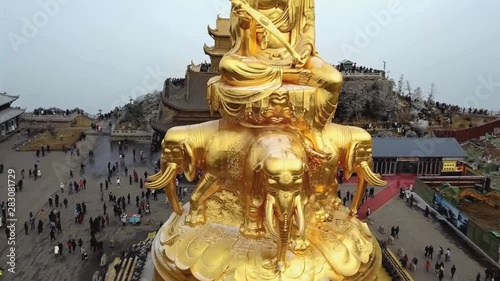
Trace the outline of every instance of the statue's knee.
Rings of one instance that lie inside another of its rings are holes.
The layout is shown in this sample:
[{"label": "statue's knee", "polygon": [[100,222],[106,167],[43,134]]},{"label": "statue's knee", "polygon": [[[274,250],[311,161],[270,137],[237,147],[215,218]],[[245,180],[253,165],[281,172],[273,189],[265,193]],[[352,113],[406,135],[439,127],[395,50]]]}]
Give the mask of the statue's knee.
[{"label": "statue's knee", "polygon": [[334,71],[332,71],[326,75],[325,80],[325,81],[329,87],[330,88],[340,89],[342,85],[343,81],[343,79],[342,75],[339,71],[334,68],[331,69]]},{"label": "statue's knee", "polygon": [[233,72],[233,68],[236,61],[232,56],[223,56],[219,63],[219,71],[222,76],[223,76],[226,74],[234,73]]}]

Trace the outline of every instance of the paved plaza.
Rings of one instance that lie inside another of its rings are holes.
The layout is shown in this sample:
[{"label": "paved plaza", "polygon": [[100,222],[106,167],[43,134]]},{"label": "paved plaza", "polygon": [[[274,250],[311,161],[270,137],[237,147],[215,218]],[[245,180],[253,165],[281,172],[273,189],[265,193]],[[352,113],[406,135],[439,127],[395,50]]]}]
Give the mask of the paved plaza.
[{"label": "paved plaza", "polygon": [[[471,251],[467,245],[459,240],[454,233],[444,227],[438,222],[434,221],[430,215],[427,219],[421,210],[416,207],[410,208],[409,205],[398,197],[396,197],[378,211],[372,214],[371,219],[371,226],[374,232],[379,239],[388,240],[390,233],[391,226],[400,226],[399,239],[395,239],[395,245],[388,245],[395,255],[400,247],[403,247],[410,260],[417,256],[418,262],[417,271],[411,273],[415,280],[419,281],[434,280],[439,280],[433,272],[434,266],[437,259],[437,250],[441,245],[445,250],[450,247],[451,253],[451,262],[445,262],[445,267],[444,271],[445,275],[444,281],[474,281],[479,272],[484,280],[484,267],[477,262],[481,257]],[[430,260],[431,266],[429,273],[426,272],[425,267],[424,248],[431,245],[434,247],[434,259]],[[457,271],[454,279],[451,279],[451,275],[450,270],[453,264],[457,267]],[[386,234],[380,234],[377,230],[381,224],[385,227]],[[444,256],[442,260],[444,263]]]},{"label": "paved plaza", "polygon": [[[18,220],[16,227],[16,273],[12,274],[6,271],[7,251],[6,239],[0,239],[0,261],[4,269],[4,280],[62,280],[91,280],[93,273],[99,269],[99,258],[91,253],[89,241],[90,235],[89,218],[103,214],[103,203],[100,199],[99,184],[107,178],[107,163],[119,161],[118,148],[110,146],[108,136],[88,136],[86,140],[80,143],[81,157],[60,152],[52,152],[43,157],[37,158],[34,152],[16,152],[13,148],[25,140],[26,136],[19,134],[0,144],[0,163],[5,164],[5,171],[0,176],[0,201],[5,201],[7,193],[7,171],[11,168],[16,171],[17,181],[21,176],[20,170],[25,169],[24,191],[16,193],[16,216]],[[391,248],[395,254],[402,245],[411,260],[415,256],[420,260],[417,272],[412,274],[416,280],[438,280],[434,274],[425,272],[423,252],[425,246],[432,244],[436,250],[440,245],[446,248],[450,247],[453,260],[445,265],[445,280],[450,280],[450,270],[451,264],[457,265],[457,275],[453,281],[474,280],[478,272],[484,273],[483,267],[474,261],[477,257],[469,252],[446,230],[437,223],[423,216],[422,212],[410,208],[398,196],[372,213],[373,226],[374,231],[383,223],[388,233],[393,225],[400,225],[400,238]],[[97,239],[104,242],[104,251],[109,257],[109,262],[132,244],[145,239],[148,233],[157,229],[160,223],[166,221],[172,210],[166,206],[164,193],[158,196],[158,201],[150,200],[152,214],[145,217],[142,224],[138,226],[122,226],[118,218],[113,216],[112,205],[108,200],[108,192],[112,192],[118,197],[131,195],[131,203],[126,210],[128,214],[136,213],[135,197],[143,192],[138,183],[130,184],[122,168],[119,172],[121,188],[116,187],[116,176],[112,178],[112,184],[104,196],[111,224],[95,235]],[[50,243],[48,218],[45,222],[43,235],[38,235],[34,229],[25,235],[23,225],[28,219],[31,210],[38,219],[38,213],[43,208],[49,214],[48,198],[59,192],[61,203],[65,197],[69,200],[68,209],[61,208],[62,234],[56,236],[58,240]],[[148,145],[130,145],[126,153],[125,161],[130,173],[136,169],[140,177],[144,177],[144,171],[153,172],[154,156],[148,157],[148,162],[132,161],[132,147],[136,148],[137,156],[140,150],[146,150]],[[68,196],[67,183],[64,195],[60,193],[59,183],[69,181],[69,169],[74,169],[76,182],[83,176],[88,180],[87,189]],[[81,260],[78,247],[76,253],[69,254],[65,243],[70,239],[81,239],[85,242],[83,248],[89,252],[89,259],[86,263]],[[86,202],[87,212],[83,224],[74,224],[74,213],[75,203]],[[42,172],[42,178],[35,181],[27,176],[27,172],[36,162]],[[53,248],[57,241],[64,244],[63,257],[54,258]],[[355,183],[343,183],[340,188],[343,197],[346,191],[353,192],[355,188]],[[86,156],[90,148],[94,150],[96,157],[95,163],[87,163]],[[79,167],[82,162],[87,164],[85,175],[78,175]],[[371,200],[377,200],[377,194],[383,189],[375,188],[375,198],[368,199],[364,206],[370,205]],[[119,240],[115,248],[109,248],[109,242],[113,237]],[[383,235],[375,231],[380,238],[386,240],[389,234]],[[351,206],[349,200],[346,205]]]},{"label": "paved plaza", "polygon": [[[104,182],[107,177],[107,163],[119,161],[118,149],[110,147],[108,136],[88,136],[86,140],[77,144],[81,149],[81,157],[60,152],[50,152],[43,157],[37,158],[34,152],[17,152],[12,149],[26,139],[25,135],[19,134],[0,144],[0,161],[5,167],[4,173],[0,175],[0,201],[6,201],[7,191],[7,169],[15,169],[17,182],[21,176],[21,170],[25,169],[24,191],[16,193],[16,263],[15,274],[7,273],[7,239],[0,239],[0,262],[4,270],[4,280],[34,281],[41,280],[91,280],[93,273],[100,268],[98,257],[93,255],[90,248],[90,235],[89,218],[103,214],[103,203],[100,199],[99,183]],[[121,187],[117,189],[116,176],[111,179],[112,184],[108,191],[104,190],[104,198],[111,224],[96,234],[97,241],[104,241],[104,251],[109,257],[109,262],[123,250],[133,244],[145,239],[148,233],[157,229],[160,223],[169,217],[171,210],[166,206],[164,194],[160,194],[157,202],[150,198],[152,214],[144,217],[144,223],[138,226],[122,226],[118,218],[113,216],[113,206],[108,200],[109,190],[118,197],[131,195],[131,204],[125,207],[128,214],[138,213],[134,198],[147,189],[140,189],[138,183],[129,184],[128,177],[125,177],[123,169],[120,169]],[[59,192],[61,203],[66,197],[69,201],[67,209],[59,208],[61,213],[62,233],[56,236],[57,240],[50,243],[48,215],[51,209],[48,205],[48,198]],[[130,174],[135,168],[142,179],[145,170],[150,174],[154,172],[153,165],[154,157],[149,157],[147,162],[141,163],[138,156],[135,164],[132,158],[132,145],[129,145],[125,159]],[[87,189],[68,196],[67,184],[63,195],[60,191],[60,183],[69,181],[69,168],[74,170],[74,180],[78,181],[84,177],[87,181]],[[29,220],[29,212],[34,212],[37,224],[40,209],[45,209],[46,215],[43,234],[38,236],[36,228],[26,235],[23,224]],[[80,252],[77,246],[76,253],[68,254],[67,241],[71,239],[79,240],[83,240],[83,248],[90,254],[87,262],[81,261]],[[83,202],[87,205],[87,212],[82,224],[75,224],[74,219],[75,204]],[[88,162],[84,176],[79,174],[80,166],[90,148],[94,149],[96,159],[93,164]],[[42,177],[36,181],[28,177],[28,169],[32,169],[35,162],[42,171]],[[55,244],[61,242],[64,246],[63,257],[55,258],[53,253]],[[119,241],[114,248],[109,248],[109,241],[113,237]],[[141,146],[135,146],[137,156],[140,150],[147,151],[148,144]],[[1,234],[5,238],[4,228]]]}]

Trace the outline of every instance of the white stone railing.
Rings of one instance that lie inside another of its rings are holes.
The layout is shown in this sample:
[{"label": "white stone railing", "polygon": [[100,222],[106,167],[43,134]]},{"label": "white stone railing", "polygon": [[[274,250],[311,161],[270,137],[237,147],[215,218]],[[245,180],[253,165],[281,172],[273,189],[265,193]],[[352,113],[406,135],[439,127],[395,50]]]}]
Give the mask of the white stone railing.
[{"label": "white stone railing", "polygon": [[123,129],[125,130],[118,129],[116,130],[114,130],[110,133],[114,136],[128,136],[135,137],[146,136],[150,136],[151,134],[151,132],[140,130],[129,130]]},{"label": "white stone railing", "polygon": [[75,117],[79,115],[80,114],[62,115],[38,115],[31,113],[25,113],[20,117],[24,120],[29,121],[53,121],[68,122],[73,121]]}]

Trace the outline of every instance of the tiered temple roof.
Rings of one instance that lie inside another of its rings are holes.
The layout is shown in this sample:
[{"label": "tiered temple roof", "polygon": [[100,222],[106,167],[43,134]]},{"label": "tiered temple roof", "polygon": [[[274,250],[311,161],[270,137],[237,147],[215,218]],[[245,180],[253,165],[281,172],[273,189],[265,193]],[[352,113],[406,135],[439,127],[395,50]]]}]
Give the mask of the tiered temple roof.
[{"label": "tiered temple roof", "polygon": [[[215,41],[214,47],[210,47],[205,44],[203,48],[206,55],[210,56],[211,64],[205,63],[196,66],[193,62],[188,65],[184,79],[177,79],[182,81],[182,83],[173,83],[171,79],[167,79],[161,96],[160,113],[156,122],[151,122],[152,129],[160,133],[164,133],[171,127],[176,126],[194,124],[220,118],[220,114],[216,112],[212,115],[209,108],[207,96],[207,83],[210,78],[219,75],[218,70],[219,63],[222,58],[231,48],[230,31],[230,23],[228,18],[222,18],[218,16],[216,22],[215,28],[207,27],[208,33]],[[167,114],[163,114],[163,112],[174,112]]]},{"label": "tiered temple roof", "polygon": [[15,101],[20,97],[18,96],[8,95],[5,93],[0,93],[0,107],[4,106],[5,105],[10,104]]},{"label": "tiered temple roof", "polygon": [[218,67],[219,63],[223,56],[225,54],[231,49],[230,28],[230,22],[228,18],[222,18],[218,16],[215,28],[207,27],[209,35],[213,38],[215,42],[213,47],[204,44],[203,49],[206,55],[210,56],[211,60],[211,65],[210,72],[218,72]]},{"label": "tiered temple roof", "polygon": [[[0,124],[6,123],[10,120],[15,119],[26,111],[24,109],[10,107],[11,104],[19,98],[19,96],[8,95],[5,93],[0,93]],[[17,120],[16,122],[17,125]]]}]

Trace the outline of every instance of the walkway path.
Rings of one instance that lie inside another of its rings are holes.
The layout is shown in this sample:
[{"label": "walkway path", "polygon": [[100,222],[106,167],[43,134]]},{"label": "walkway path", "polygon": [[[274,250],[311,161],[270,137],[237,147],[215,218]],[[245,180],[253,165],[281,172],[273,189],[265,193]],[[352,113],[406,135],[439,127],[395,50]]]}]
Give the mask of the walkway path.
[{"label": "walkway path", "polygon": [[[439,280],[432,272],[426,273],[425,270],[424,247],[432,244],[435,250],[434,255],[434,260],[430,260],[431,264],[431,271],[437,259],[436,254],[438,247],[441,246],[445,249],[449,247],[451,250],[451,262],[445,262],[445,276],[444,281],[451,281],[450,267],[455,264],[457,268],[457,272],[453,281],[474,281],[477,275],[480,271],[484,279],[484,269],[477,261],[481,259],[460,241],[454,234],[430,218],[426,218],[420,210],[410,208],[404,201],[396,197],[375,213],[371,215],[372,223],[371,227],[375,235],[380,239],[387,240],[392,226],[399,226],[400,230],[399,239],[396,239],[395,244],[388,247],[396,254],[399,247],[403,247],[410,260],[416,257],[419,261],[416,273],[411,273],[416,281]],[[377,231],[380,225],[384,225],[387,234],[381,234]]]},{"label": "walkway path", "polygon": [[[362,220],[366,219],[366,211],[369,206],[371,213],[373,213],[377,211],[394,198],[399,195],[400,187],[406,190],[409,186],[414,184],[416,177],[412,175],[397,175],[385,178],[388,182],[388,186],[381,188],[375,187],[375,193],[374,197],[368,199],[359,207],[358,214],[358,218]],[[354,177],[346,181],[346,182],[354,186],[358,178]]]}]

